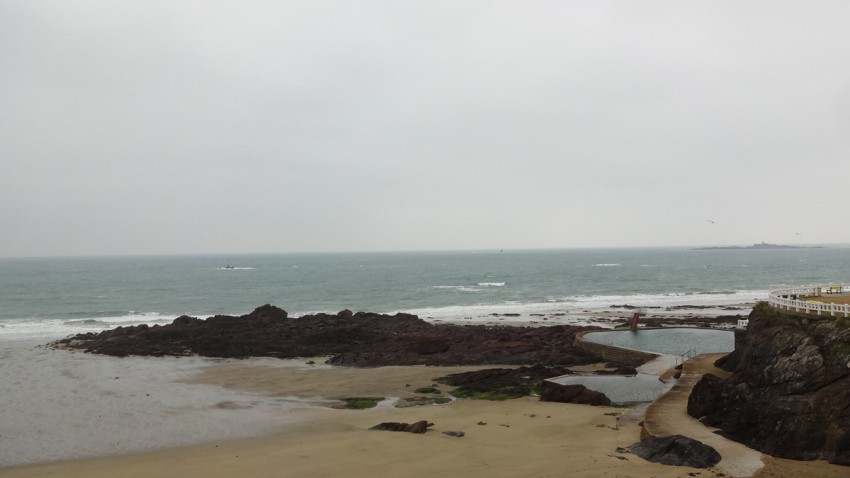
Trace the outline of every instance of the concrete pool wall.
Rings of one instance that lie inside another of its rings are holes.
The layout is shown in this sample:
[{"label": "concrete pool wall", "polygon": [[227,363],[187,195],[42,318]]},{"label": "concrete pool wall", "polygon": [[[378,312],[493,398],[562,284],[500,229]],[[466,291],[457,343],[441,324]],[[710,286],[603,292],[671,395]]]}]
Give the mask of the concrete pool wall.
[{"label": "concrete pool wall", "polygon": [[[593,342],[584,339],[584,335],[593,332],[607,332],[609,331],[585,331],[577,334],[574,340],[574,346],[580,349],[599,355],[608,361],[614,361],[624,363],[643,363],[657,358],[659,354],[630,349],[621,347]],[[613,330],[609,332],[621,332],[622,331]]]}]

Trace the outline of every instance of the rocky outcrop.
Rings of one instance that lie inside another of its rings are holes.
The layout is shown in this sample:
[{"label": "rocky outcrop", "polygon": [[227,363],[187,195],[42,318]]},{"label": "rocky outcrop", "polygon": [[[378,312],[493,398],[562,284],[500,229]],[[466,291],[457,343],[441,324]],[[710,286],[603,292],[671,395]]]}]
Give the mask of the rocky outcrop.
[{"label": "rocky outcrop", "polygon": [[673,435],[652,438],[635,444],[628,448],[628,451],[649,461],[666,465],[683,466],[698,468],[709,468],[720,462],[721,456],[715,449],[699,441],[680,435]]},{"label": "rocky outcrop", "polygon": [[411,424],[399,422],[383,422],[377,425],[370,427],[370,430],[377,430],[390,431],[407,432],[417,434],[424,434],[434,424],[423,420]]},{"label": "rocky outcrop", "polygon": [[580,384],[565,385],[549,381],[543,381],[540,387],[540,400],[551,402],[586,404],[597,406],[609,406],[613,403],[604,393],[591,390]]},{"label": "rocky outcrop", "polygon": [[567,326],[527,327],[432,324],[410,314],[388,315],[346,311],[335,314],[319,314],[292,318],[282,309],[266,304],[249,314],[238,317],[218,315],[205,320],[184,316],[167,325],[121,327],[104,332],[83,334],[59,341],[59,345],[88,352],[118,356],[137,355],[192,355],[240,358],[262,356],[283,358],[331,356],[329,363],[348,366],[501,364],[510,365],[541,364],[566,366],[598,362],[602,359],[596,354],[574,348],[575,333],[594,328]]},{"label": "rocky outcrop", "polygon": [[477,398],[486,397],[492,399],[508,399],[526,396],[539,391],[539,388],[546,378],[573,373],[569,369],[562,367],[553,367],[538,365],[514,368],[503,368],[479,370],[453,374],[440,378],[439,381],[448,385],[459,387],[451,393],[457,397],[472,397]]},{"label": "rocky outcrop", "polygon": [[747,334],[734,352],[717,364],[733,373],[726,380],[708,374],[696,385],[688,403],[688,413],[709,425],[721,429],[724,435],[770,455],[801,460],[825,459],[835,464],[850,465],[850,326],[847,319],[805,317],[779,311],[762,302],[756,306],[750,316]]}]

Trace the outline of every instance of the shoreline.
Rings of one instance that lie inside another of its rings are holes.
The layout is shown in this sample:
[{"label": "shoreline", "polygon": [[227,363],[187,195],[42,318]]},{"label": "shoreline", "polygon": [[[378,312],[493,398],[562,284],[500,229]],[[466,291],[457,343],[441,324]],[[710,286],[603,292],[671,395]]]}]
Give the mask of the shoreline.
[{"label": "shoreline", "polygon": [[[1,476],[30,477],[58,474],[62,476],[114,476],[117,468],[123,476],[180,476],[189,473],[210,476],[278,476],[282,466],[293,476],[336,476],[341,467],[354,477],[388,473],[419,477],[460,473],[475,477],[491,476],[502,468],[511,469],[511,476],[537,476],[555,471],[573,476],[674,477],[692,472],[712,476],[710,471],[654,464],[615,449],[635,444],[640,438],[639,418],[618,421],[616,417],[633,409],[541,402],[531,397],[494,402],[460,399],[447,404],[394,408],[390,402],[371,410],[331,410],[331,402],[346,396],[378,396],[406,398],[417,388],[432,385],[434,378],[458,371],[500,367],[493,365],[449,367],[423,366],[395,366],[371,368],[336,367],[301,359],[206,359],[194,357],[150,359],[138,357],[118,358],[43,349],[38,352],[69,354],[82,363],[107,363],[127,365],[183,364],[179,377],[164,378],[191,388],[204,387],[204,406],[216,416],[251,417],[268,428],[242,431],[243,436],[195,436],[194,443],[165,443],[153,450],[105,451],[97,456],[64,458],[0,467]],[[758,476],[781,477],[814,470],[822,476],[843,476],[847,468],[822,463],[772,459]],[[384,421],[413,422],[426,419],[436,425],[425,435],[369,431],[369,427]],[[546,326],[560,324],[500,321],[492,325]],[[467,436],[455,439],[439,433],[450,430],[463,430]],[[691,319],[679,310],[664,314],[685,321]],[[172,413],[192,415],[196,410],[178,410]],[[147,384],[155,390],[165,382]],[[631,311],[625,309],[619,312],[626,318]]]},{"label": "shoreline", "polygon": [[[402,309],[378,313],[389,315],[398,313],[414,315],[428,322],[436,324],[481,325],[590,325],[611,328],[620,320],[625,321],[631,316],[629,308],[646,307],[651,317],[666,318],[672,317],[684,319],[713,317],[738,314],[747,315],[761,298],[743,293],[741,297],[716,299],[711,296],[698,297],[690,296],[677,297],[671,301],[654,302],[643,298],[616,296],[585,303],[548,302],[519,304],[504,303],[484,305]],[[170,324],[181,315],[164,315],[153,313],[124,317],[101,317],[73,319],[11,319],[6,322],[0,320],[0,341],[37,339],[46,342],[77,334],[96,333],[121,326],[125,327],[144,324],[149,326]],[[334,314],[339,311],[326,310],[311,312],[292,313],[291,318],[297,318],[321,313]],[[212,314],[180,314],[207,320]],[[239,311],[228,315],[239,316],[247,311]]]},{"label": "shoreline", "polygon": [[424,314],[419,310],[401,311],[416,315],[429,322],[437,324],[474,325],[486,325],[535,326],[558,325],[593,326],[612,328],[630,319],[635,308],[647,308],[647,316],[641,319],[678,320],[683,321],[699,319],[714,319],[725,316],[748,315],[758,300],[724,304],[690,304],[686,303],[662,306],[649,305],[613,304],[602,307],[565,307],[564,304],[518,306],[514,308],[493,306],[493,310],[479,311],[475,314],[449,313],[437,316]]}]

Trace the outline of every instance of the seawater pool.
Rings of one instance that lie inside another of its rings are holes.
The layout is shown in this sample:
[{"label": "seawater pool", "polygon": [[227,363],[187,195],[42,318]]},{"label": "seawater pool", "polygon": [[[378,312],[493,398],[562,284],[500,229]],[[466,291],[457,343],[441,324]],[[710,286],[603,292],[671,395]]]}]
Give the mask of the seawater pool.
[{"label": "seawater pool", "polygon": [[730,352],[734,350],[734,332],[726,330],[687,328],[667,328],[665,329],[645,329],[616,331],[594,332],[585,334],[583,338],[590,342],[668,355],[698,355],[708,353]]},{"label": "seawater pool", "polygon": [[[584,339],[591,342],[631,349],[646,351],[661,354],[681,356],[692,356],[707,353],[731,352],[734,348],[734,332],[724,330],[686,328],[668,328],[670,329],[630,330],[585,333]],[[564,385],[581,384],[592,390],[604,393],[614,404],[621,405],[650,402],[669,389],[673,383],[662,383],[655,374],[639,373],[634,376],[567,376],[555,378],[550,380]]]}]

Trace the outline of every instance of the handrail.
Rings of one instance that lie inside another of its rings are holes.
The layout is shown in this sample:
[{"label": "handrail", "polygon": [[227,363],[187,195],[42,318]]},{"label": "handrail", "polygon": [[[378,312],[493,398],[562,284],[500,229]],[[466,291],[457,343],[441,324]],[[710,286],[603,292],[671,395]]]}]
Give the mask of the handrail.
[{"label": "handrail", "polygon": [[827,312],[830,316],[835,317],[837,313],[841,313],[846,317],[850,317],[850,304],[842,304],[821,302],[812,300],[800,300],[799,297],[805,297],[818,296],[822,295],[823,290],[834,290],[839,292],[846,291],[850,292],[850,286],[844,285],[828,284],[830,285],[820,285],[793,287],[777,289],[769,291],[768,303],[772,306],[781,309],[790,310],[794,309],[797,312],[813,313],[820,316],[822,312]]},{"label": "handrail", "polygon": [[697,351],[695,347],[685,352],[675,356],[675,360],[676,366],[678,366],[683,363],[697,355]]}]

